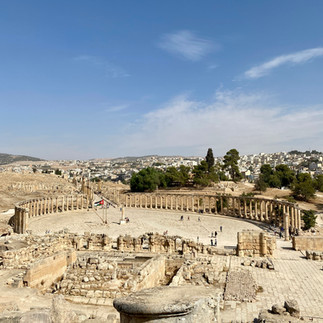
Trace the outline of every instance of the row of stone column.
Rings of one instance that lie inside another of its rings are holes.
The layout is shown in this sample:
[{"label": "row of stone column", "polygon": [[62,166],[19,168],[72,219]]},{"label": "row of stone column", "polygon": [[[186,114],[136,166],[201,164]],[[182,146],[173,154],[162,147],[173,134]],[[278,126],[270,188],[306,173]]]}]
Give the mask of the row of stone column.
[{"label": "row of stone column", "polygon": [[29,216],[30,218],[42,215],[61,212],[68,211],[73,211],[81,209],[88,208],[89,201],[87,196],[62,196],[60,197],[54,197],[39,199],[31,200],[24,203],[24,207],[29,208]]},{"label": "row of stone column", "polygon": [[27,228],[28,214],[29,210],[25,208],[17,206],[15,208],[15,213],[13,223],[14,221],[13,226],[14,232],[17,233],[22,234],[26,232]]},{"label": "row of stone column", "polygon": [[[202,212],[212,214],[222,214],[240,217],[242,218],[256,220],[272,224],[280,227],[284,226],[287,230],[290,226],[292,230],[301,229],[301,210],[297,208],[294,204],[279,201],[246,197],[236,197],[219,195],[215,196],[178,195],[147,194],[125,194],[121,200],[126,207],[153,209],[160,209],[180,211]],[[284,220],[286,213],[289,217]]]},{"label": "row of stone column", "polygon": [[81,195],[76,196],[71,196],[51,197],[47,198],[37,199],[26,201],[21,203],[15,207],[14,224],[14,232],[19,233],[25,233],[27,229],[28,225],[28,219],[48,214],[52,214],[60,212],[73,211],[84,209],[88,209],[93,202],[87,196]]}]

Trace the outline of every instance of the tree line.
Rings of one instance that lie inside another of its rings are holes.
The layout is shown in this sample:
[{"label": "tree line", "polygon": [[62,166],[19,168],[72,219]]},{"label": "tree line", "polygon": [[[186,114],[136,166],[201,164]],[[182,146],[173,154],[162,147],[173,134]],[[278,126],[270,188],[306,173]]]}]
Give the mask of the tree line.
[{"label": "tree line", "polygon": [[268,187],[273,188],[280,188],[284,187],[292,189],[292,195],[295,199],[307,201],[311,198],[315,197],[316,190],[323,192],[323,175],[316,175],[313,179],[310,174],[306,173],[299,173],[297,174],[286,165],[282,164],[277,166],[273,169],[269,164],[265,164],[261,166],[259,178],[255,182],[255,189],[264,192]]},{"label": "tree line", "polygon": [[[171,166],[164,170],[152,167],[147,167],[132,175],[130,182],[131,191],[137,192],[152,191],[160,188],[181,187],[187,187],[191,186],[202,187],[206,187],[221,180],[230,180],[237,181],[241,180],[242,176],[239,170],[238,161],[240,159],[239,152],[235,149],[229,150],[224,157],[223,164],[215,163],[213,152],[211,148],[209,148],[206,155],[205,160],[203,160],[197,165],[192,168],[187,166],[182,165],[178,167]],[[229,177],[225,175],[227,171]]]}]

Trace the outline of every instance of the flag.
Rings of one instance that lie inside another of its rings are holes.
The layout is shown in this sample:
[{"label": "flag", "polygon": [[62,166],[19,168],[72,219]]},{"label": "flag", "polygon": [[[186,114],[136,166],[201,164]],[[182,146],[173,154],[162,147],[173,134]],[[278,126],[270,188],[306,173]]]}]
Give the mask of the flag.
[{"label": "flag", "polygon": [[94,203],[94,206],[97,206],[104,205],[104,200],[103,199]]}]

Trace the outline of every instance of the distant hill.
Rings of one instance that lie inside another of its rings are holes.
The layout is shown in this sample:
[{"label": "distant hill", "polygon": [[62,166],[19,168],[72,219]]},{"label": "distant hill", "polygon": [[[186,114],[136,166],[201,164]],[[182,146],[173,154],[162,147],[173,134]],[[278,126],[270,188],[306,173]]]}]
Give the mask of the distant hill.
[{"label": "distant hill", "polygon": [[20,161],[40,161],[44,159],[42,159],[33,157],[22,155],[15,155],[0,153],[0,165],[3,165],[12,163]]}]

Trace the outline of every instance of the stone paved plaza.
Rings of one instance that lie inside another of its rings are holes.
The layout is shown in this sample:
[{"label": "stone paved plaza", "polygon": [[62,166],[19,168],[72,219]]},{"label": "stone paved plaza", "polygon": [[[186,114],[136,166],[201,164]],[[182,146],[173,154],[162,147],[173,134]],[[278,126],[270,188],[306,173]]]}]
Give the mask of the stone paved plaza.
[{"label": "stone paved plaza", "polygon": [[[103,208],[96,211],[88,211],[68,212],[48,215],[30,219],[29,228],[33,234],[45,234],[46,230],[57,231],[67,228],[72,232],[83,234],[85,232],[104,233],[113,238],[117,238],[120,234],[125,235],[138,236],[147,232],[157,232],[161,234],[166,231],[171,235],[177,235],[195,240],[195,242],[198,236],[201,243],[210,244],[211,232],[218,231],[218,246],[236,247],[237,241],[237,232],[244,230],[261,230],[264,226],[260,223],[217,215],[200,215],[190,212],[175,212],[163,210],[125,209],[125,217],[129,218],[130,222],[119,226],[121,214],[120,209],[111,207],[107,210],[108,225],[103,224]],[[224,230],[220,233],[220,225]],[[179,220],[183,214],[183,221]]]},{"label": "stone paved plaza", "polygon": [[[224,216],[214,215],[200,215],[200,222],[197,214],[187,212],[181,213],[174,213],[170,211],[157,211],[137,209],[127,209],[125,216],[130,218],[130,222],[123,225],[118,225],[121,215],[120,209],[110,208],[108,212],[108,224],[102,224],[103,210],[75,212],[70,212],[62,214],[42,216],[31,220],[29,228],[35,234],[44,234],[46,230],[56,231],[66,228],[73,232],[83,233],[89,231],[97,233],[104,233],[114,238],[122,234],[127,234],[135,236],[148,232],[157,232],[162,233],[167,230],[169,235],[178,235],[196,240],[197,235],[202,243],[209,244],[211,231],[218,231],[219,247],[225,247],[230,248],[236,246],[237,240],[237,232],[244,230],[261,230],[264,226],[260,227],[258,224]],[[290,297],[298,301],[302,315],[306,318],[313,318],[315,322],[323,322],[323,277],[322,262],[307,260],[301,252],[292,250],[292,245],[290,241],[285,242],[277,237],[277,250],[274,262],[275,270],[270,270],[252,267],[241,266],[242,258],[234,256],[217,256],[219,261],[229,265],[229,270],[249,270],[263,291],[257,293],[256,301],[251,303],[243,302],[225,301],[223,305],[226,310],[223,315],[223,322],[251,322],[258,314],[261,309],[269,309],[274,304],[283,305],[284,300]],[[185,220],[180,221],[181,214]],[[219,231],[221,225],[224,232]]]}]

